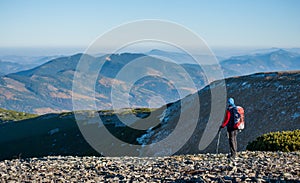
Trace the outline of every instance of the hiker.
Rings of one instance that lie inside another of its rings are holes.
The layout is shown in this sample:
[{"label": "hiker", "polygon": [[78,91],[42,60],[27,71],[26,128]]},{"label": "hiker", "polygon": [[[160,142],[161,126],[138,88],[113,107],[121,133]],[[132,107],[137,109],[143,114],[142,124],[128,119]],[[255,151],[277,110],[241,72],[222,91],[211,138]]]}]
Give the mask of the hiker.
[{"label": "hiker", "polygon": [[236,118],[240,118],[239,112],[238,114],[237,108],[234,102],[234,100],[233,98],[229,98],[228,101],[228,106],[227,108],[225,117],[223,122],[219,129],[219,131],[226,126],[227,126],[227,130],[229,138],[230,151],[231,153],[230,158],[234,159],[236,157],[237,151],[237,142],[236,138],[238,129],[234,128]]}]

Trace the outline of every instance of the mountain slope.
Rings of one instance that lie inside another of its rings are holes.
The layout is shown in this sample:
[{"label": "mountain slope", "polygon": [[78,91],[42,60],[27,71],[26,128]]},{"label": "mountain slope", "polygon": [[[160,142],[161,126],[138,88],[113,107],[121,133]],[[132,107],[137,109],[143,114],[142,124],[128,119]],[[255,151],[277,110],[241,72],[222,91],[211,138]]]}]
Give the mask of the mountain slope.
[{"label": "mountain slope", "polygon": [[[55,112],[63,110],[70,110],[71,102],[71,93],[73,74],[78,61],[82,55],[78,54],[71,57],[64,57],[53,60],[33,69],[12,74],[10,74],[0,78],[0,88],[1,92],[0,94],[1,102],[0,106],[4,108],[9,109],[34,113]],[[91,59],[86,57],[87,59]]]},{"label": "mountain slope", "polygon": [[[227,96],[235,98],[237,105],[243,106],[245,110],[246,127],[244,131],[238,134],[238,150],[245,150],[248,142],[252,141],[257,137],[267,132],[287,130],[300,129],[300,98],[299,94],[300,88],[300,71],[295,72],[284,72],[262,73],[246,76],[226,79]],[[167,120],[158,128],[152,130],[140,140],[141,143],[148,144],[162,140],[172,132],[177,122],[181,110],[186,111],[194,111],[187,105],[181,106],[180,103],[186,103],[185,101],[195,100],[195,95],[199,95],[200,99],[200,112],[198,124],[192,136],[188,141],[178,152],[178,154],[208,152],[216,152],[216,138],[204,151],[199,151],[198,146],[202,135],[207,124],[210,108],[211,95],[209,85],[196,94],[189,96],[178,102],[169,105],[165,112]],[[229,152],[228,141],[226,135],[226,130],[222,130],[219,152]],[[218,127],[221,125],[221,121],[214,121],[213,127],[211,133],[217,134]],[[210,85],[217,88],[221,85],[218,81]],[[188,124],[190,122],[184,121]]]},{"label": "mountain slope", "polygon": [[[124,125],[119,118],[124,119],[133,123],[137,120],[132,120],[132,115],[136,116],[138,119],[148,117],[151,111],[155,113],[152,109],[137,109],[133,110],[129,109],[125,109],[121,111],[77,111],[76,116],[81,118],[76,123],[74,113],[47,114],[24,120],[14,122],[0,123],[0,132],[1,136],[0,141],[0,160],[20,157],[24,158],[29,157],[40,157],[50,155],[73,155],[82,156],[95,155],[99,156],[100,154],[91,147],[81,133],[80,129],[78,127],[79,124],[93,128],[100,135],[99,142],[107,142],[102,139],[111,138],[105,136],[105,130],[109,130],[114,136],[131,144],[137,144],[136,139],[139,136],[145,133],[145,130],[137,131]],[[102,144],[102,148],[110,148],[114,144]],[[100,123],[99,116],[104,124]]]},{"label": "mountain slope", "polygon": [[[65,110],[72,111],[72,88],[74,76],[79,60],[87,66],[88,72],[77,71],[84,80],[83,82],[93,82],[91,78],[96,77],[95,90],[96,104],[99,109],[111,109],[111,98],[110,94],[114,83],[118,83],[119,88],[116,95],[120,98],[127,97],[128,93],[129,83],[123,80],[123,77],[119,78],[115,78],[120,71],[131,62],[138,60],[144,64],[135,63],[130,66],[135,72],[130,72],[133,78],[139,73],[147,73],[149,77],[136,78],[138,79],[129,93],[131,97],[131,104],[135,107],[149,107],[149,101],[155,96],[159,96],[165,100],[163,103],[159,100],[153,102],[153,105],[158,106],[181,99],[178,95],[174,95],[175,87],[172,82],[161,77],[156,77],[162,73],[168,74],[176,73],[171,79],[178,81],[182,80],[187,81],[189,76],[181,67],[176,64],[168,62],[141,54],[135,54],[126,53],[122,54],[107,55],[100,57],[94,57],[87,55],[79,54],[68,57],[63,57],[52,60],[36,68],[0,77],[0,107],[13,110],[42,114],[52,112],[60,112]],[[189,94],[194,92],[205,85],[206,79],[200,67],[198,73],[192,76],[192,80],[196,84],[196,88],[182,87],[183,92]],[[84,95],[75,95],[83,100],[92,100],[92,97]],[[102,63],[103,65],[99,75],[97,70]],[[122,106],[125,107],[133,107],[131,106]],[[127,77],[130,74],[126,73]]]}]

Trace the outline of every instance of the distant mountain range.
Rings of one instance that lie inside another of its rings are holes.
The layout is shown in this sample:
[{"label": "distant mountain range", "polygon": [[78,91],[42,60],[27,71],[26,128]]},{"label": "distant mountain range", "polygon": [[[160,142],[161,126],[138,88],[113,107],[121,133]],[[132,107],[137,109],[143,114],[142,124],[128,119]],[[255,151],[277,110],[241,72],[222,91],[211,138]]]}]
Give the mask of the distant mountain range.
[{"label": "distant mountain range", "polygon": [[223,60],[221,63],[222,67],[226,70],[226,69],[233,70],[239,73],[238,75],[243,75],[252,74],[258,72],[265,72],[280,71],[299,70],[300,68],[300,55],[296,53],[287,51],[281,49],[268,53],[263,53],[251,55],[232,57],[229,59]]},{"label": "distant mountain range", "polygon": [[[189,55],[188,53],[178,52],[165,51],[157,49],[154,49],[150,51],[145,53],[146,55],[155,56],[162,58],[171,59],[168,61],[176,62],[174,63],[181,64],[197,64],[197,61],[196,63],[195,58],[200,60],[203,62],[212,58],[208,55],[204,55],[196,54]],[[223,60],[223,58],[218,56],[215,57],[219,60]],[[208,60],[207,63],[208,64],[209,64]]]},{"label": "distant mountain range", "polygon": [[27,56],[9,55],[2,55],[1,57],[0,55],[0,60],[7,62],[16,63],[23,65],[27,65],[31,64],[37,66],[46,63],[46,62],[56,58],[63,57],[62,55],[43,56]]},{"label": "distant mountain range", "polygon": [[[198,95],[200,99],[200,113],[195,131],[181,131],[181,133],[192,133],[186,144],[176,154],[204,153],[209,152],[215,153],[216,149],[216,136],[208,147],[200,151],[198,146],[210,115],[210,103],[211,99],[210,88],[214,87],[218,89],[222,83],[215,81],[198,92],[183,99],[169,104],[165,107],[154,110],[146,109],[126,109],[119,111],[77,111],[76,114],[80,116],[80,120],[78,124],[85,128],[91,129],[99,135],[98,141],[102,148],[126,148],[125,142],[120,147],[115,144],[102,142],[111,142],[103,131],[107,130],[116,137],[130,144],[140,145],[151,144],[154,142],[158,142],[172,133],[181,114],[181,111],[194,111],[193,105],[189,105],[195,98]],[[225,81],[228,94],[228,97],[234,97],[237,105],[243,106],[245,110],[246,127],[244,131],[238,134],[238,150],[245,150],[247,144],[262,134],[273,131],[292,130],[300,128],[300,114],[299,110],[300,106],[299,90],[300,82],[300,71],[295,72],[283,72],[261,73],[239,77],[229,78]],[[48,114],[25,120],[16,122],[12,122],[0,123],[0,159],[6,159],[22,157],[37,157],[49,155],[99,155],[86,141],[83,137],[78,127],[73,113],[62,113],[58,114]],[[228,139],[226,136],[226,130],[223,129],[221,135],[219,152],[228,153]],[[149,154],[162,155],[163,151],[159,151],[151,152],[151,148],[146,151],[143,146],[137,146],[136,156]],[[213,137],[216,134],[221,121],[213,121],[213,124],[208,127],[211,131],[209,135]],[[143,123],[150,123],[149,129],[141,130],[136,130],[136,127],[140,125],[141,119]],[[168,152],[172,151],[173,146],[176,146],[177,141],[173,141],[162,149]],[[190,114],[181,126],[189,125],[189,120],[195,119]],[[132,128],[126,126],[119,119],[131,121]],[[19,112],[3,111],[8,116],[12,116]],[[104,123],[105,128],[99,124],[99,116]],[[138,118],[131,118],[132,114]],[[220,110],[226,110],[222,106]]]},{"label": "distant mountain range", "polygon": [[[97,108],[102,109],[112,109],[111,98],[112,84],[116,82],[119,88],[116,95],[122,98],[129,98],[130,106],[122,106],[125,107],[159,107],[164,104],[173,102],[180,99],[186,95],[194,93],[208,84],[208,81],[215,78],[206,78],[205,74],[199,65],[192,64],[187,60],[191,58],[180,53],[167,52],[159,50],[154,50],[150,52],[153,55],[162,55],[176,61],[177,63],[162,60],[158,57],[150,57],[144,54],[139,54],[125,53],[121,54],[105,55],[98,57],[82,54],[78,54],[66,57],[60,57],[49,61],[39,66],[29,70],[13,73],[0,77],[0,107],[7,109],[32,113],[44,114],[44,113],[68,111],[73,110],[72,105],[72,85],[75,71],[80,58],[89,66],[90,73],[79,73],[86,78],[85,82],[90,82],[89,78],[93,77],[91,73],[98,73],[96,69],[103,63],[103,67],[98,76],[96,76],[97,80],[95,87],[95,95]],[[220,64],[225,77],[238,76],[260,72],[300,70],[300,58],[299,54],[279,49],[272,52],[234,57],[221,61]],[[133,78],[137,72],[151,74],[147,77],[141,78],[135,82],[133,87],[129,88],[128,83],[122,78],[115,78],[121,69],[135,60],[144,61],[151,64],[142,65],[136,64],[131,65],[133,71],[131,73]],[[187,81],[190,76],[196,87],[184,87],[178,88],[165,78],[158,77],[161,72],[171,74],[174,81]],[[219,71],[217,65],[204,65],[205,69],[212,73]],[[85,100],[93,100],[88,96],[78,96]],[[178,89],[184,92],[184,96],[179,96]],[[152,99],[158,96],[157,100]],[[184,63],[179,66],[178,63]],[[130,93],[126,92],[130,89]],[[151,106],[148,102],[151,101]]]},{"label": "distant mountain range", "polygon": [[0,60],[0,66],[1,70],[0,75],[1,76],[11,73],[17,72],[22,70],[27,68],[22,65],[17,63],[7,62],[5,62]]},{"label": "distant mountain range", "polygon": [[11,73],[15,73],[17,72],[26,70],[31,69],[47,62],[60,56],[47,56],[41,57],[43,56],[37,57],[23,56],[19,56],[9,55],[7,56],[0,56],[0,66],[1,70],[0,72],[0,76],[5,75]]}]

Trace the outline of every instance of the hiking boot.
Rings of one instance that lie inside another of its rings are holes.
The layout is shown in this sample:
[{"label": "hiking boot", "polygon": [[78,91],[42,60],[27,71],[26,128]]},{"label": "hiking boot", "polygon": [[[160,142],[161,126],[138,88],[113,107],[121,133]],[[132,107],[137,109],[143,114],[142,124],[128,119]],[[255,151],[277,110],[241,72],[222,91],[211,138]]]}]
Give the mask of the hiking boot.
[{"label": "hiking boot", "polygon": [[236,155],[231,155],[229,154],[228,153],[227,158],[231,158],[235,159],[236,157]]},{"label": "hiking boot", "polygon": [[233,162],[237,159],[236,158],[235,156],[232,156],[229,158],[231,162],[232,160]]},{"label": "hiking boot", "polygon": [[236,155],[228,155],[227,157],[229,160],[230,161],[234,162],[236,159]]}]

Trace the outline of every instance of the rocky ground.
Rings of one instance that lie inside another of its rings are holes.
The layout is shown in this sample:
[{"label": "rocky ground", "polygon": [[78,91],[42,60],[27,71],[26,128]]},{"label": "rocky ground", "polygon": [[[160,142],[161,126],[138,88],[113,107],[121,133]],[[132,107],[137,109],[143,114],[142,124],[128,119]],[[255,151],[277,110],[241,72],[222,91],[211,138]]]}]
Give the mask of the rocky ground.
[{"label": "rocky ground", "polygon": [[96,182],[244,182],[300,182],[300,152],[287,153],[277,152],[240,152],[235,161],[229,161],[225,154],[210,154],[188,155],[165,157],[151,157],[147,158],[127,157],[90,157],[52,156],[41,158],[6,160],[0,162],[0,181],[3,182]]}]

